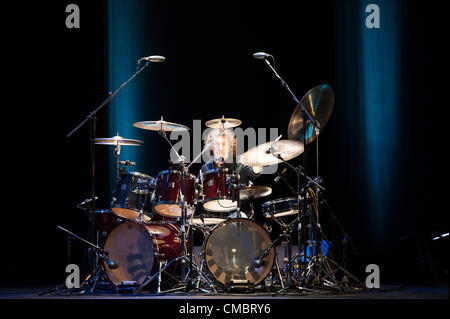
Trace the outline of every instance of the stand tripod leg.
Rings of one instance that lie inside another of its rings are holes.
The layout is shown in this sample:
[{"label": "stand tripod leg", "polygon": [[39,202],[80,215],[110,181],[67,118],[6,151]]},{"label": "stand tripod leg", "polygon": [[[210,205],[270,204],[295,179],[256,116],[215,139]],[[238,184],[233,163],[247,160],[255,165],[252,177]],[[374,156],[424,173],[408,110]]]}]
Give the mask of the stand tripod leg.
[{"label": "stand tripod leg", "polygon": [[283,290],[285,289],[284,280],[280,271],[279,264],[277,258],[275,258],[275,264],[279,278],[281,286]]}]

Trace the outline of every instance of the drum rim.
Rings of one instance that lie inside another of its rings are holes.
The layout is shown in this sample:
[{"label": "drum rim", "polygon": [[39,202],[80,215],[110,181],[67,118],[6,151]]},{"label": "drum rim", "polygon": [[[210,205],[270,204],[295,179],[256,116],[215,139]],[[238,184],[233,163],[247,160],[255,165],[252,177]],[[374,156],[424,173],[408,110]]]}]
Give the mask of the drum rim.
[{"label": "drum rim", "polygon": [[293,201],[297,202],[297,199],[294,197],[283,197],[285,198],[280,198],[265,202],[261,205],[264,206],[271,205],[277,203],[284,202]]},{"label": "drum rim", "polygon": [[[235,210],[238,207],[230,207],[229,209],[220,211],[214,210],[210,210],[205,208],[205,204],[206,204],[212,201],[225,200],[230,200],[232,199],[230,195],[230,197],[225,196],[223,197],[218,197],[210,198],[206,200],[203,200],[203,209],[208,211],[211,212],[227,212]],[[236,201],[235,201],[236,203],[238,202]]]},{"label": "drum rim", "polygon": [[122,175],[129,175],[143,177],[149,179],[151,178],[151,176],[137,171],[133,171],[129,172],[122,173],[124,174]]},{"label": "drum rim", "polygon": [[[281,198],[279,199],[267,202],[262,204],[262,211],[265,218],[273,218],[273,217],[277,218],[279,217],[273,215],[277,214],[282,213],[293,210],[298,204],[297,200],[294,198]],[[282,203],[289,203],[288,207],[276,207],[276,205]],[[298,206],[297,209],[295,210],[298,210]],[[294,214],[289,214],[292,215]]]},{"label": "drum rim", "polygon": [[[217,168],[212,168],[214,169],[210,169],[204,172],[202,172],[202,175],[206,175],[214,173],[218,173],[221,169]],[[224,172],[222,168],[222,171],[220,173],[232,174],[233,172],[228,169],[230,168],[224,168],[227,170],[225,171]]]},{"label": "drum rim", "polygon": [[[156,175],[156,179],[159,179],[160,175],[166,174],[170,172],[178,175],[182,175],[182,171],[174,169],[169,169],[171,170],[165,170],[161,171]],[[196,176],[191,173],[188,173],[187,175],[196,181],[197,180]]]},{"label": "drum rim", "polygon": [[[202,246],[202,253],[201,255],[205,265],[207,271],[213,281],[222,288],[226,288],[226,284],[224,284],[218,280],[216,278],[209,268],[206,259],[206,247],[208,242],[215,230],[223,224],[233,221],[241,221],[241,220],[253,223],[260,227],[263,231],[268,237],[270,241],[269,246],[272,241],[270,235],[259,222],[249,218],[227,218],[227,219],[219,223],[211,228],[208,235],[204,240]],[[274,247],[272,245],[271,250],[273,254],[272,258],[268,258],[271,262],[271,269],[275,261],[276,256]],[[256,284],[253,284],[255,287],[261,284],[267,277],[271,273],[270,272]],[[269,251],[268,257],[271,253]]]},{"label": "drum rim", "polygon": [[[180,206],[180,208],[182,207],[181,204],[182,206],[181,202],[169,201],[160,201],[156,202],[156,200],[153,205],[153,209],[160,205],[171,204]],[[192,209],[195,206],[192,204],[187,204],[184,206]]]}]

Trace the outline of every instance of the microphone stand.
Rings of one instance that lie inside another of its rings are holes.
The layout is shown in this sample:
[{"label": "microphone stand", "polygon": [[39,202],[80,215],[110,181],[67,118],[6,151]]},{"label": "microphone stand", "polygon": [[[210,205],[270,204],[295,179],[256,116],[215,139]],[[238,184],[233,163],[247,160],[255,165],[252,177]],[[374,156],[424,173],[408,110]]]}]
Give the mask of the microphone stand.
[{"label": "microphone stand", "polygon": [[[119,268],[119,262],[109,259],[109,252],[90,242],[84,239],[64,228],[58,225],[57,228],[65,232],[71,237],[77,239],[91,247],[94,251],[97,257],[105,261],[110,269],[114,269]],[[91,294],[94,290],[103,269],[98,265],[98,259],[93,272],[95,274],[92,280],[93,281],[92,285],[89,290]],[[92,276],[90,275],[83,281],[86,282]]]},{"label": "microphone stand", "polygon": [[[301,110],[303,114],[303,128],[305,132],[306,127],[306,120],[309,120],[315,127],[319,127],[319,125],[308,112],[295,95],[287,84],[276,71],[274,67],[269,63],[267,59],[263,59],[266,63],[273,72],[277,78],[281,81],[282,86],[288,91],[293,99]],[[297,174],[298,192],[297,196],[298,206],[298,218],[299,222],[297,231],[298,243],[298,251],[301,255],[300,249],[302,241],[302,213],[301,215],[302,207],[304,212],[306,212],[306,200],[303,201],[303,205],[300,205],[301,192],[300,187],[300,175],[296,169]],[[306,137],[306,133],[304,133],[304,137],[303,141],[304,145],[304,163],[305,173],[307,173],[307,158]],[[306,247],[305,245],[304,254],[305,258],[301,261],[303,269],[306,267]],[[305,200],[306,198],[306,184],[307,179],[305,177],[304,182],[305,187],[303,189],[305,193]],[[306,224],[311,226],[311,223]]]},{"label": "microphone stand", "polygon": [[[148,66],[150,62],[148,62],[136,71],[134,75],[121,85],[114,93],[110,94],[107,99],[96,108],[96,109],[89,113],[87,117],[65,137],[69,138],[83,126],[86,122],[90,121],[90,145],[91,161],[92,173],[91,196],[92,200],[90,204],[89,226],[88,234],[89,232],[89,237],[92,242],[96,242],[95,235],[95,220],[94,216],[95,212],[95,178],[96,174],[95,159],[95,145],[96,129],[97,113],[105,106],[110,103],[117,94],[131,81],[143,70]],[[89,260],[90,267],[94,268],[91,254],[89,254]]]}]

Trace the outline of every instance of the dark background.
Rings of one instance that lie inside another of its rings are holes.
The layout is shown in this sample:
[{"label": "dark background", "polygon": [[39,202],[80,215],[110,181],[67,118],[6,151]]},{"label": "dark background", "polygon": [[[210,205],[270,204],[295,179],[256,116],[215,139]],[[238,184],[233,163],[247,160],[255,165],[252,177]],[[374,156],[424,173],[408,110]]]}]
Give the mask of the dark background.
[{"label": "dark background", "polygon": [[[55,226],[60,225],[87,237],[87,215],[74,207],[90,195],[89,129],[86,125],[68,140],[65,136],[115,89],[108,86],[107,3],[102,1],[76,1],[81,10],[81,29],[69,29],[65,27],[67,1],[2,4],[2,74],[6,96],[2,103],[3,167],[3,195],[1,285],[62,284],[65,278],[66,238]],[[295,106],[290,97],[264,63],[253,58],[251,54],[261,50],[276,56],[278,70],[299,98],[315,85],[327,83],[335,89],[345,87],[346,83],[339,74],[340,36],[345,30],[338,16],[347,1],[302,1],[264,4],[258,2],[217,4],[197,3],[170,4],[143,2],[143,11],[148,10],[149,27],[152,31],[151,47],[140,55],[162,54],[167,58],[166,63],[157,64],[134,81],[158,83],[148,90],[148,104],[141,120],[157,120],[162,113],[168,121],[191,126],[193,118],[205,121],[224,115],[241,119],[244,127],[277,127],[286,138],[288,122]],[[424,283],[446,281],[448,246],[448,239],[430,242],[432,235],[448,232],[448,41],[448,4],[444,1],[419,2],[399,1],[402,10],[400,98],[402,107],[397,120],[401,131],[399,147],[395,150],[398,161],[392,163],[397,173],[393,180],[397,187],[389,205],[389,214],[385,219],[386,227],[377,230],[385,240],[378,242],[364,208],[368,197],[361,185],[364,179],[362,167],[352,164],[359,155],[348,112],[352,112],[351,96],[337,90],[334,112],[321,136],[321,173],[328,189],[330,203],[359,250],[359,256],[349,252],[348,267],[363,279],[365,265],[372,263],[380,265],[383,283]],[[149,165],[145,172],[153,176],[167,168],[168,147],[157,135],[148,133],[142,148]],[[107,207],[112,192],[108,179],[111,149],[97,148],[97,191],[100,207]],[[326,231],[336,246],[337,254],[341,253],[341,235],[325,209],[322,215]],[[257,202],[257,208],[264,201],[290,195],[284,186],[272,183],[274,176],[263,176],[257,183],[274,187],[271,197]],[[98,114],[98,137],[108,136],[108,106]],[[84,245],[73,242],[73,262],[82,264]],[[196,174],[201,165],[195,164],[192,171]],[[294,160],[292,164],[301,163],[301,157]],[[401,237],[411,234],[410,238],[400,241]]]}]

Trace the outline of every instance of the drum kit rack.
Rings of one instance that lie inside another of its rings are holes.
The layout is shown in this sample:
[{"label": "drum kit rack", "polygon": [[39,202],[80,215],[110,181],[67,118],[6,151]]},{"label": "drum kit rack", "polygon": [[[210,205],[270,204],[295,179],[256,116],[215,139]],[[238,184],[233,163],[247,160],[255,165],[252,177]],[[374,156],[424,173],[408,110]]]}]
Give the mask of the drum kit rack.
[{"label": "drum kit rack", "polygon": [[[170,146],[171,150],[177,157],[168,170],[162,171],[155,178],[139,172],[128,172],[125,167],[136,163],[119,160],[121,147],[140,146],[142,141],[115,136],[110,138],[95,138],[96,114],[128,83],[150,64],[150,60],[124,83],[66,137],[69,137],[88,121],[90,122],[90,140],[92,171],[92,197],[85,201],[89,208],[78,206],[89,212],[89,241],[59,226],[69,237],[81,241],[90,247],[90,273],[78,291],[93,293],[99,290],[98,283],[102,282],[111,291],[138,294],[145,290],[159,294],[179,291],[215,294],[223,292],[254,292],[260,289],[274,294],[319,292],[323,290],[348,291],[365,288],[363,283],[327,255],[330,244],[322,229],[319,218],[322,203],[328,204],[322,179],[319,175],[319,135],[330,118],[334,104],[334,93],[330,85],[315,86],[299,100],[269,62],[266,55],[264,60],[293,98],[296,104],[288,126],[288,139],[281,140],[281,136],[273,141],[253,147],[239,157],[238,162],[245,167],[263,167],[283,163],[287,166],[275,180],[282,179],[295,197],[282,198],[262,203],[263,217],[280,225],[281,233],[273,242],[267,228],[256,222],[253,201],[272,194],[272,189],[267,186],[240,183],[238,172],[219,168],[199,174],[199,178],[188,172],[191,165],[186,165],[185,160],[174,148],[165,133],[190,130],[187,126],[160,120],[133,123],[134,127],[158,133]],[[109,210],[95,210],[95,145],[113,145],[117,182]],[[241,120],[222,117],[204,123],[209,128],[224,132],[240,125]],[[307,175],[307,145],[316,140],[316,178]],[[194,261],[193,240],[195,231],[200,231],[204,239],[199,261]],[[297,178],[296,189],[282,176],[288,168],[294,171]],[[283,266],[278,262],[276,246],[280,243],[286,254]],[[297,234],[298,251],[291,257],[292,237],[293,233]],[[303,153],[304,165],[294,166],[288,162]],[[331,211],[332,216],[351,245],[356,249],[337,218]],[[249,203],[248,215],[241,210],[241,200]],[[213,141],[204,147],[198,158],[211,147]],[[340,271],[342,278],[337,278]]]}]

